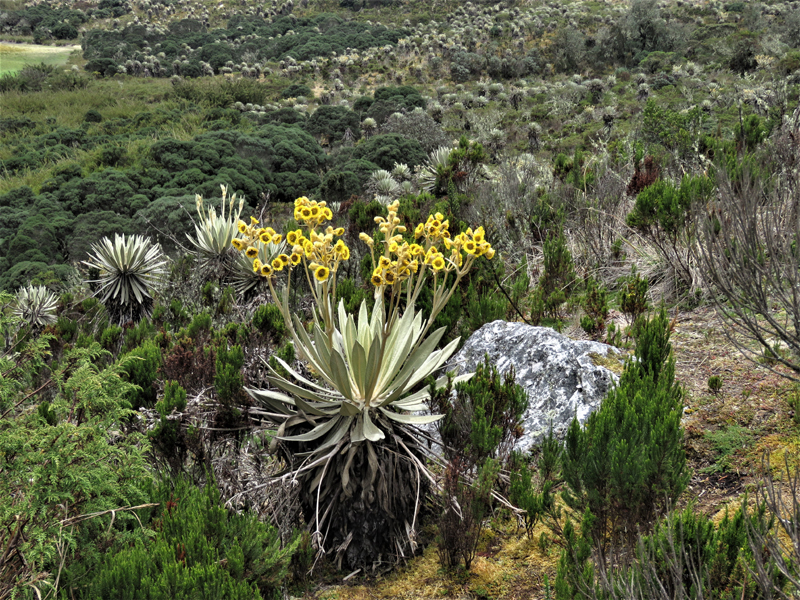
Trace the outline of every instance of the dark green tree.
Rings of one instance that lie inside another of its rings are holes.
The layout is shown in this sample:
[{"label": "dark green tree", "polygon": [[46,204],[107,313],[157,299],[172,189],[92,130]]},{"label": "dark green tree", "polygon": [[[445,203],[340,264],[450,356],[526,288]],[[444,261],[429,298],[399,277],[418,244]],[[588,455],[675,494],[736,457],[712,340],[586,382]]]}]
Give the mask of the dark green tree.
[{"label": "dark green tree", "polygon": [[380,134],[371,137],[358,145],[353,154],[354,158],[366,160],[376,164],[379,168],[389,171],[393,169],[395,163],[404,163],[411,167],[423,164],[427,159],[427,155],[419,142],[397,134]]}]

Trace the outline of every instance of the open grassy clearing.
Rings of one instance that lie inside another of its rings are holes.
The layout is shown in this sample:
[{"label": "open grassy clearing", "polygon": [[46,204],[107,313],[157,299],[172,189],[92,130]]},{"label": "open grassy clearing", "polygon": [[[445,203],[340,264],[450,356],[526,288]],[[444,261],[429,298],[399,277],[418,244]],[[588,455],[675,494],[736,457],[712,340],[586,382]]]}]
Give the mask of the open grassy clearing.
[{"label": "open grassy clearing", "polygon": [[0,74],[17,72],[27,65],[33,65],[42,63],[53,66],[63,66],[67,64],[74,53],[80,54],[80,46],[76,45],[66,46],[46,46],[31,44],[13,44],[0,42]]}]

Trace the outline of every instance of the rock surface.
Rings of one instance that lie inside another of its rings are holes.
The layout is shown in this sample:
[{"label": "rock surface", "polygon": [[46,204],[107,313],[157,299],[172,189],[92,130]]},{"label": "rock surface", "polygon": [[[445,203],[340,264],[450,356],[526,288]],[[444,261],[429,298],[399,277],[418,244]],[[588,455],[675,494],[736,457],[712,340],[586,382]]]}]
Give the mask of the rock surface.
[{"label": "rock surface", "polygon": [[619,376],[608,368],[595,363],[600,362],[621,367],[626,356],[613,347],[599,342],[573,340],[549,328],[502,321],[495,321],[483,326],[468,339],[464,346],[448,363],[447,370],[462,373],[473,372],[487,353],[501,374],[514,367],[516,374],[516,382],[525,389],[529,398],[529,406],[524,416],[524,435],[517,447],[526,450],[540,443],[552,423],[556,436],[562,439],[575,415],[582,425],[596,408]]}]

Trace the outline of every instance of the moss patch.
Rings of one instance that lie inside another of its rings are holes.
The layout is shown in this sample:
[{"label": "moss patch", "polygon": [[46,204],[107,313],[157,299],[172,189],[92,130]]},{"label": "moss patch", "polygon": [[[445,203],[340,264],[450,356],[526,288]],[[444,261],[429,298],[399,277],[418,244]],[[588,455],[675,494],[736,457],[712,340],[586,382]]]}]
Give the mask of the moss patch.
[{"label": "moss patch", "polygon": [[621,375],[624,369],[625,361],[628,355],[625,353],[609,350],[605,356],[599,353],[589,353],[589,356],[595,366],[600,366],[605,368],[617,375]]}]

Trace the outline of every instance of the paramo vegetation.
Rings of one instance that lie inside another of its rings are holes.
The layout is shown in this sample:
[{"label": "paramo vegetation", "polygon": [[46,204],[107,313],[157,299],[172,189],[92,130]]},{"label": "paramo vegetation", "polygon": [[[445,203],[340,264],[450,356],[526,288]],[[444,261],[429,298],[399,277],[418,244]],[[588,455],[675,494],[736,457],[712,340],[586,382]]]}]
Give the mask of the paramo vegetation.
[{"label": "paramo vegetation", "polygon": [[[752,435],[737,423],[699,434],[687,424],[684,408],[700,401],[680,379],[674,339],[678,314],[711,309],[744,355],[788,380],[799,379],[800,8],[796,2],[420,2],[416,0],[301,0],[247,5],[196,1],[0,2],[0,37],[12,41],[80,44],[67,69],[33,64],[0,80],[0,598],[275,598],[315,593],[309,574],[331,581],[380,575],[434,557],[442,578],[472,597],[503,597],[514,593],[477,584],[506,530],[539,557],[521,594],[552,598],[791,598],[800,590],[797,484],[793,458],[762,472],[752,463],[736,465],[752,479],[751,494],[715,520],[691,502],[701,478],[733,476],[732,458]],[[521,321],[612,344],[628,354],[615,387],[587,422],[530,450],[519,446],[527,399],[511,372],[500,373],[488,360],[473,374],[453,378],[443,367],[468,336],[496,318]],[[798,391],[776,390],[774,440],[796,447]],[[716,463],[698,462],[697,437],[715,449]],[[727,374],[708,380],[709,395],[725,395]]]}]

